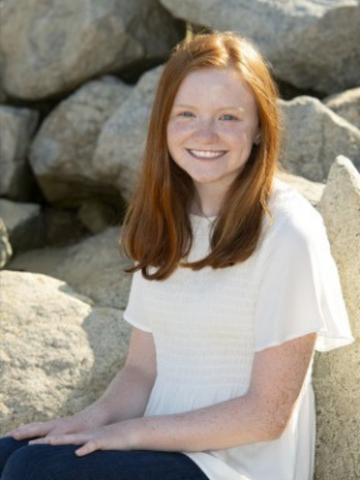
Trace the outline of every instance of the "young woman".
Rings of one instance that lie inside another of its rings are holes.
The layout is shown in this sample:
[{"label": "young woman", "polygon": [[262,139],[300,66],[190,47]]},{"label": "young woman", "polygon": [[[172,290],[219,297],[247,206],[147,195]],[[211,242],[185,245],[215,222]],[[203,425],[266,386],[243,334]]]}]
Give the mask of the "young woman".
[{"label": "young woman", "polygon": [[278,480],[311,480],[313,473],[315,413],[310,373],[314,349],[327,350],[350,343],[352,339],[337,273],[320,215],[296,191],[274,178],[278,156],[279,132],[276,89],[263,58],[250,42],[232,32],[199,35],[177,47],[164,70],[157,93],[150,122],[143,171],[123,228],[123,248],[135,261],[132,290],[124,318],[134,326],[126,366],[113,381],[103,396],[94,404],[72,417],[18,427],[0,442],[2,480]]}]

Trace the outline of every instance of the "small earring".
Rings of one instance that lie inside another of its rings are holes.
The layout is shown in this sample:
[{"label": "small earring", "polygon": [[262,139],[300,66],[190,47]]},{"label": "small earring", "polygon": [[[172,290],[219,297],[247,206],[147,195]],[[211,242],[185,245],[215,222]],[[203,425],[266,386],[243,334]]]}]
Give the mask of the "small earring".
[{"label": "small earring", "polygon": [[255,138],[254,143],[255,145],[259,145],[261,142],[261,134],[258,134]]}]

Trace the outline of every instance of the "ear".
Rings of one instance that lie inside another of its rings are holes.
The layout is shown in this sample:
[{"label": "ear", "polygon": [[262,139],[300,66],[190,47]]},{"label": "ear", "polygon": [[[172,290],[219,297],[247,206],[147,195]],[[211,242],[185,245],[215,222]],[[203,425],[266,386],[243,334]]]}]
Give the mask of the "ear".
[{"label": "ear", "polygon": [[261,132],[260,132],[255,136],[254,143],[255,145],[259,145],[261,142]]}]

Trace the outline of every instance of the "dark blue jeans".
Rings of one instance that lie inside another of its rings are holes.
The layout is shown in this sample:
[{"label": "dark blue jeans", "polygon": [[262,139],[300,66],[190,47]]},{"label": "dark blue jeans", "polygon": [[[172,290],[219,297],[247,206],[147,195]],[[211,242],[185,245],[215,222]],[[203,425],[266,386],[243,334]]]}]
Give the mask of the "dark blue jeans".
[{"label": "dark blue jeans", "polygon": [[83,457],[77,457],[74,453],[77,447],[70,445],[59,446],[39,445],[28,445],[26,441],[17,441],[9,437],[0,438],[0,480],[208,480],[208,478],[193,461],[183,454],[179,453],[147,451],[98,451]]}]

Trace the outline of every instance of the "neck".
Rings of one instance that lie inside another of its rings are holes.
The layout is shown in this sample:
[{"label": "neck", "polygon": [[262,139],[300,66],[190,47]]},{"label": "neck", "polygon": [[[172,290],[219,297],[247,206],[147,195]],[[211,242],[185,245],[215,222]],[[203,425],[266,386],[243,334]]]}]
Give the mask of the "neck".
[{"label": "neck", "polygon": [[220,211],[223,199],[223,195],[215,194],[218,192],[210,191],[206,188],[200,189],[197,188],[195,192],[194,203],[192,207],[192,213],[206,217],[210,217],[217,216]]}]

